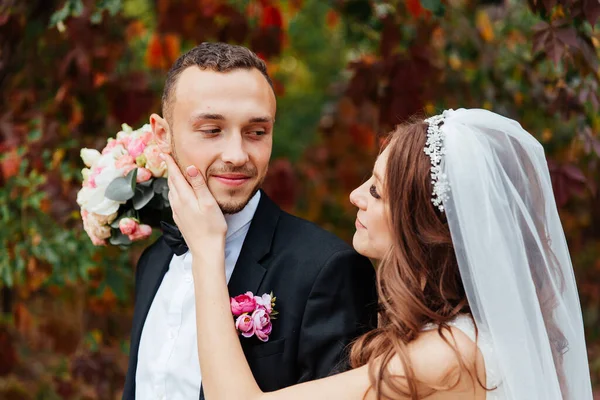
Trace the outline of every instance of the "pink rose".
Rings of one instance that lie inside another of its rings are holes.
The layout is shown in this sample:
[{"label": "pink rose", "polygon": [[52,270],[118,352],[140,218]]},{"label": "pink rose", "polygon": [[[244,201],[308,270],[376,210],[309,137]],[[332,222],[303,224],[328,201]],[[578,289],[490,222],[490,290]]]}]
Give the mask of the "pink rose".
[{"label": "pink rose", "polygon": [[102,155],[107,154],[111,152],[118,144],[117,140],[111,138],[107,140],[109,141],[108,142],[104,149],[102,151]]},{"label": "pink rose", "polygon": [[147,238],[152,235],[152,230],[151,226],[142,224],[140,224],[134,232],[133,234],[129,235],[128,236],[130,240],[135,241],[139,240],[143,240]]},{"label": "pink rose", "polygon": [[124,149],[127,149],[129,146],[132,140],[133,139],[129,136],[124,136],[122,137],[117,139],[117,144],[122,145]]},{"label": "pink rose", "polygon": [[255,300],[258,308],[261,308],[265,310],[269,314],[271,314],[272,310],[272,298],[270,294],[265,293],[261,296],[255,296]]},{"label": "pink rose", "polygon": [[255,334],[258,339],[264,342],[268,341],[272,328],[270,317],[266,310],[261,308],[253,312],[252,318],[254,325]]},{"label": "pink rose", "polygon": [[255,329],[253,320],[250,315],[245,313],[241,315],[237,318],[235,323],[236,329],[238,329],[244,337],[249,338],[255,333]]},{"label": "pink rose", "polygon": [[122,218],[119,222],[119,228],[122,234],[127,235],[131,235],[138,229],[139,223],[135,219],[129,218]]},{"label": "pink rose", "polygon": [[135,165],[135,161],[133,157],[129,155],[123,155],[117,159],[115,163],[115,167],[119,169],[128,168],[129,166],[133,166]]},{"label": "pink rose", "polygon": [[238,316],[244,313],[248,312],[250,313],[254,311],[256,307],[256,302],[254,296],[252,292],[246,292],[245,294],[239,295],[235,297],[230,299],[231,310],[234,316]]},{"label": "pink rose", "polygon": [[143,141],[142,138],[136,138],[131,141],[127,147],[128,152],[130,156],[131,156],[135,159],[137,157],[141,154],[142,154],[146,146]]},{"label": "pink rose", "polygon": [[126,176],[129,172],[137,167],[135,160],[132,156],[128,155],[123,155],[117,159],[115,163],[115,167],[122,170],[123,177],[124,176]]},{"label": "pink rose", "polygon": [[158,145],[153,144],[146,147],[144,151],[144,154],[146,158],[146,163],[145,167],[151,171],[153,176],[159,178],[165,176],[167,171],[166,164],[160,157],[161,151]]},{"label": "pink rose", "polygon": [[136,183],[141,183],[147,181],[152,178],[152,174],[148,169],[144,168],[138,168],[137,171]]},{"label": "pink rose", "polygon": [[141,138],[144,144],[147,145],[151,142],[153,138],[153,134],[151,129],[147,129],[149,130],[146,130],[142,133]]},{"label": "pink rose", "polygon": [[111,234],[111,230],[109,224],[116,218],[116,213],[106,216],[100,215],[95,213],[91,213],[83,209],[81,214],[83,222],[84,229],[92,241],[95,246],[106,245],[105,239],[109,238]]}]

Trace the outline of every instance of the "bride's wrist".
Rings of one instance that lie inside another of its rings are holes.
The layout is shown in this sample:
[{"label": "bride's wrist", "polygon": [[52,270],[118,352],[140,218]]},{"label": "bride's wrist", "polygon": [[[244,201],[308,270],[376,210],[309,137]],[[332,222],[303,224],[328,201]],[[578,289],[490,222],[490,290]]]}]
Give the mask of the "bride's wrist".
[{"label": "bride's wrist", "polygon": [[222,240],[215,240],[208,243],[204,242],[202,248],[198,249],[190,248],[193,259],[202,262],[202,264],[209,263],[224,263],[225,241],[224,239]]}]

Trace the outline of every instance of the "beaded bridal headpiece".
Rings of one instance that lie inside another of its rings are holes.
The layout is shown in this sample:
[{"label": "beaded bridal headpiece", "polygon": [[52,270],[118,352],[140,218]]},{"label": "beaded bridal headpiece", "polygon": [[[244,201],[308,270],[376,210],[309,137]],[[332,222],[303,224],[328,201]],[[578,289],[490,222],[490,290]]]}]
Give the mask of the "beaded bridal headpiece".
[{"label": "beaded bridal headpiece", "polygon": [[444,134],[441,126],[444,122],[449,110],[445,110],[442,114],[431,117],[424,121],[428,124],[427,135],[427,139],[424,151],[430,158],[431,162],[431,180],[433,187],[432,202],[440,211],[445,212],[444,208],[443,201],[448,200],[448,193],[450,189],[446,174],[442,173],[441,165],[442,157],[445,153],[444,140]]}]

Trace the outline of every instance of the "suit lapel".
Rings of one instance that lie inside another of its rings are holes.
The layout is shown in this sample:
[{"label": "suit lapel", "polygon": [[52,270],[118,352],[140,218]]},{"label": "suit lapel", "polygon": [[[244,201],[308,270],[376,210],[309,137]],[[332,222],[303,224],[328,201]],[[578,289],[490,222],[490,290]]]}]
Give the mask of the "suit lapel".
[{"label": "suit lapel", "polygon": [[168,270],[170,262],[174,253],[166,243],[162,239],[159,243],[160,248],[157,250],[157,254],[152,257],[145,265],[139,288],[140,292],[136,301],[140,303],[136,307],[138,312],[134,315],[133,328],[131,340],[131,354],[138,354],[140,339],[143,327],[153,300],[156,294],[164,276]]},{"label": "suit lapel", "polygon": [[281,211],[264,192],[261,191],[261,198],[244,242],[233,273],[228,286],[230,297],[233,297],[251,290],[255,295],[266,273],[266,268],[261,264],[261,260],[270,252],[272,242],[277,224]]}]

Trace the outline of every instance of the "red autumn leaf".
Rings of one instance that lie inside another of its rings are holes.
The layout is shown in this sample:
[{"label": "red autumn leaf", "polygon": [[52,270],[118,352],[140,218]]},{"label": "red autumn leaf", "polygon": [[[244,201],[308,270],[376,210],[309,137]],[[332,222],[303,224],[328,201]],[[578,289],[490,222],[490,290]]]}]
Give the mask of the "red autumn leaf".
[{"label": "red autumn leaf", "polygon": [[394,17],[390,15],[385,17],[383,24],[383,29],[381,34],[380,45],[380,53],[385,60],[392,55],[393,55],[397,45],[400,40],[400,31]]},{"label": "red autumn leaf", "polygon": [[294,169],[289,159],[280,158],[271,163],[264,185],[264,190],[274,201],[277,204],[282,208],[289,211],[294,206],[297,193],[297,187]]},{"label": "red autumn leaf", "polygon": [[591,104],[594,111],[597,111],[600,106],[600,95],[598,94],[597,85],[594,81],[590,85],[582,88],[579,93],[578,98],[581,104],[585,104],[588,102]]},{"label": "red autumn leaf", "polygon": [[407,0],[406,5],[408,11],[413,17],[418,18],[421,14],[425,14],[426,10],[421,6],[420,0]]},{"label": "red autumn leaf", "polygon": [[333,28],[337,26],[339,24],[340,18],[339,14],[334,10],[329,10],[326,15],[326,23],[328,27]]},{"label": "red autumn leaf", "polygon": [[369,126],[363,124],[355,123],[350,128],[350,134],[357,148],[363,149],[370,152],[374,149],[375,143],[375,134]]},{"label": "red autumn leaf", "polygon": [[595,152],[598,157],[600,157],[600,140],[592,134],[592,130],[589,126],[579,133],[579,138],[583,141],[584,147],[585,152],[589,154],[590,153]]},{"label": "red autumn leaf", "polygon": [[17,355],[16,350],[14,346],[14,340],[12,336],[6,326],[2,325],[0,328],[0,376],[6,376],[13,370],[17,363]]},{"label": "red autumn leaf", "polygon": [[559,164],[549,159],[548,163],[552,184],[557,205],[560,207],[564,206],[572,196],[583,193],[587,180],[582,171],[575,164]]},{"label": "red autumn leaf", "polygon": [[159,36],[155,32],[151,37],[147,47],[146,52],[145,58],[147,66],[153,69],[158,69],[163,68],[164,57],[163,48],[160,42]]},{"label": "red autumn leaf", "polygon": [[280,9],[276,7],[271,5],[267,5],[269,6],[264,7],[262,11],[261,19],[260,23],[260,27],[264,29],[265,28],[274,27],[281,28],[283,25],[283,20]]},{"label": "red autumn leaf", "polygon": [[583,0],[583,12],[587,20],[593,27],[600,16],[600,1],[596,0]]},{"label": "red autumn leaf", "polygon": [[18,174],[20,163],[21,165],[21,157],[18,157],[17,150],[13,148],[12,150],[2,152],[4,157],[2,161],[0,161],[0,170],[5,181],[12,177]]},{"label": "red autumn leaf", "polygon": [[557,65],[568,48],[575,48],[580,49],[581,44],[577,38],[577,33],[574,27],[570,26],[565,26],[565,20],[559,20],[551,23],[541,22],[534,27],[533,52],[544,50],[550,59]]},{"label": "red autumn leaf", "polygon": [[547,11],[551,11],[552,9],[556,4],[556,0],[543,0],[543,4]]}]

